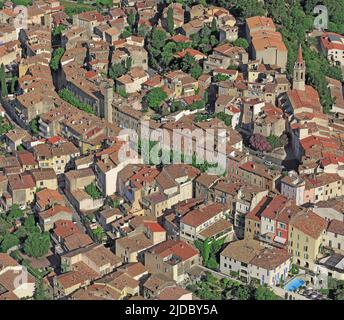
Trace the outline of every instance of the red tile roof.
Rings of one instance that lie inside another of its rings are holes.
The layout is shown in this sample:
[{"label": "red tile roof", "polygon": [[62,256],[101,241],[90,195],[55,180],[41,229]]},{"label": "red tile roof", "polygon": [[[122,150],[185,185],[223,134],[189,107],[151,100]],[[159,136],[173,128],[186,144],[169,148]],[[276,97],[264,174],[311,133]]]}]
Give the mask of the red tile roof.
[{"label": "red tile roof", "polygon": [[157,222],[144,222],[145,227],[151,231],[152,232],[166,232],[166,230]]},{"label": "red tile roof", "polygon": [[168,240],[164,242],[163,242],[152,248],[149,251],[162,257],[167,257],[171,255],[174,255],[178,257],[183,261],[185,261],[199,254],[198,250],[193,247],[187,243],[183,241]]}]

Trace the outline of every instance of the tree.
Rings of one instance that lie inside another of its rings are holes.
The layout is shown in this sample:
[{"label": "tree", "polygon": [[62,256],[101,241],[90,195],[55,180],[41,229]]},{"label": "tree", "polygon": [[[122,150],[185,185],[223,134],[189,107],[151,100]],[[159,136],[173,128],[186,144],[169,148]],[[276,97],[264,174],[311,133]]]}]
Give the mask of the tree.
[{"label": "tree", "polygon": [[145,38],[149,33],[149,27],[145,25],[140,25],[138,28],[138,36],[143,37]]},{"label": "tree", "polygon": [[260,134],[254,134],[250,137],[249,141],[252,148],[254,149],[262,152],[267,151],[267,152],[271,151],[271,146],[267,140],[266,137]]},{"label": "tree", "polygon": [[234,46],[241,47],[245,49],[246,50],[248,49],[249,45],[248,41],[244,38],[239,38],[237,39],[233,42]]},{"label": "tree", "polygon": [[184,109],[184,107],[183,103],[179,100],[173,100],[171,104],[170,110],[172,114],[173,113]]},{"label": "tree", "polygon": [[120,201],[117,199],[113,200],[110,201],[110,206],[113,208],[118,208],[120,205]]},{"label": "tree", "polygon": [[220,6],[229,9],[232,14],[240,21],[244,21],[247,18],[253,16],[261,16],[265,15],[264,5],[263,5],[261,1],[257,0],[218,0],[219,7]]},{"label": "tree", "polygon": [[135,13],[132,11],[131,10],[127,16],[127,22],[132,32],[132,29],[133,31],[135,25],[136,19]]},{"label": "tree", "polygon": [[159,87],[155,88],[153,88],[145,97],[145,101],[149,107],[157,112],[162,102],[167,99],[168,96],[164,90],[163,92],[163,89]]},{"label": "tree", "polygon": [[165,45],[161,54],[161,64],[165,66],[165,67],[169,67],[171,63],[174,58],[174,53],[176,48],[176,44],[174,42],[170,42]]},{"label": "tree", "polygon": [[248,286],[238,286],[235,293],[236,297],[240,300],[250,300],[252,296],[251,288]]},{"label": "tree", "polygon": [[33,295],[34,300],[48,300],[47,293],[46,289],[44,288],[43,279],[37,279],[36,277],[36,282],[35,286],[34,297]]},{"label": "tree", "polygon": [[120,35],[121,40],[122,39],[125,39],[131,36],[132,34],[132,32],[130,28],[129,27],[125,27],[125,28]]},{"label": "tree", "polygon": [[127,71],[129,71],[131,69],[132,65],[132,58],[130,57],[129,56],[126,60],[125,64],[127,65],[125,66]]},{"label": "tree", "polygon": [[61,24],[53,28],[52,33],[53,37],[59,37],[65,29],[65,26]]},{"label": "tree", "polygon": [[121,97],[126,98],[128,97],[128,95],[125,89],[126,88],[119,88],[117,89],[116,90],[116,91]]},{"label": "tree", "polygon": [[113,64],[109,70],[109,77],[114,80],[115,80],[119,77],[125,74],[127,71],[124,64],[122,63],[115,63],[117,64]]},{"label": "tree", "polygon": [[11,83],[10,90],[11,94],[14,94],[15,93],[18,79],[16,76],[13,76],[11,79]]},{"label": "tree", "polygon": [[90,195],[93,199],[98,199],[102,197],[102,195],[101,193],[98,189],[95,183],[93,181],[92,183],[86,186],[85,188],[85,192]]},{"label": "tree", "polygon": [[91,106],[80,101],[77,96],[67,88],[65,88],[59,91],[59,95],[61,98],[77,108],[83,111],[91,114],[95,114],[95,112]]},{"label": "tree", "polygon": [[60,61],[65,51],[65,49],[63,48],[57,48],[53,53],[53,55],[50,62],[50,66],[53,71],[57,71],[58,70]]},{"label": "tree", "polygon": [[167,34],[163,30],[155,28],[152,29],[151,38],[151,43],[154,49],[158,49],[159,50],[165,45],[167,38]]},{"label": "tree", "polygon": [[211,25],[211,31],[213,32],[217,32],[218,30],[217,26],[217,22],[215,18],[213,18]]},{"label": "tree", "polygon": [[7,219],[10,221],[12,221],[23,217],[24,216],[24,212],[19,208],[19,205],[15,204],[13,205],[12,205],[7,215]]},{"label": "tree", "polygon": [[101,243],[103,241],[105,234],[103,228],[99,227],[95,228],[97,229],[92,230],[92,233],[95,241],[99,243]]},{"label": "tree", "polygon": [[167,30],[172,36],[174,33],[174,15],[173,8],[171,7],[169,7],[167,11]]},{"label": "tree", "polygon": [[109,8],[111,8],[113,4],[113,1],[111,0],[97,0],[96,3],[97,5],[101,7],[103,6]]},{"label": "tree", "polygon": [[3,97],[7,97],[8,93],[6,79],[6,75],[5,68],[4,64],[1,64],[0,71],[0,77],[1,95]]},{"label": "tree", "polygon": [[39,132],[39,116],[38,116],[31,120],[31,122],[29,124],[30,129],[33,134],[38,134]]},{"label": "tree", "polygon": [[230,127],[232,124],[232,116],[228,114],[227,114],[224,112],[220,112],[216,114],[216,117],[221,120],[225,123],[225,125]]},{"label": "tree", "polygon": [[13,127],[11,123],[5,122],[5,120],[1,115],[0,117],[0,136],[7,133],[9,131],[13,129]]},{"label": "tree", "polygon": [[27,235],[28,235],[26,230],[24,226],[20,226],[15,232],[14,234],[17,238],[21,240],[27,237]]},{"label": "tree", "polygon": [[214,80],[215,82],[226,81],[230,79],[231,78],[227,75],[223,74],[217,74],[214,78]]},{"label": "tree", "polygon": [[19,241],[18,237],[17,237],[13,234],[11,234],[7,233],[3,238],[0,248],[1,248],[1,251],[6,253],[9,249],[15,246],[19,245]]},{"label": "tree", "polygon": [[40,258],[47,254],[51,245],[50,240],[49,232],[39,233],[36,232],[29,235],[24,244],[24,250],[26,254],[35,258]]},{"label": "tree", "polygon": [[198,64],[197,64],[191,68],[190,71],[191,76],[197,80],[198,80],[198,78],[202,75],[203,71],[202,67]]},{"label": "tree", "polygon": [[24,227],[28,234],[34,233],[35,232],[39,232],[39,230],[35,222],[34,216],[33,215],[29,215],[25,220],[24,225]]},{"label": "tree", "polygon": [[279,297],[271,290],[268,287],[259,285],[256,289],[254,295],[255,300],[279,300]]}]

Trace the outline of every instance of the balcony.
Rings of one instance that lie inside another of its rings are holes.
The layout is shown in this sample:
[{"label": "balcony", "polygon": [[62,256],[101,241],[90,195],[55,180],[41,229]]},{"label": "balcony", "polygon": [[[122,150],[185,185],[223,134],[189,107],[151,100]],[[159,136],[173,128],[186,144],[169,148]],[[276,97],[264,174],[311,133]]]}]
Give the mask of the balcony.
[{"label": "balcony", "polygon": [[258,234],[253,238],[256,240],[264,243],[277,248],[284,249],[287,243],[287,241],[285,245],[284,245],[275,241],[274,240],[263,235]]}]

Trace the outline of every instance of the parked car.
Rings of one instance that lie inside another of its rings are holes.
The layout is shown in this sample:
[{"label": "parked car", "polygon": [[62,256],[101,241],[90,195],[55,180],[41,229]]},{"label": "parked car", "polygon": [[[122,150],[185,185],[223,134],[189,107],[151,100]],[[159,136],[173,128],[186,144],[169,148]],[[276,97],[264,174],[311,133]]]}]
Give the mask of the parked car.
[{"label": "parked car", "polygon": [[264,164],[268,166],[272,166],[274,164],[270,161],[265,161]]}]

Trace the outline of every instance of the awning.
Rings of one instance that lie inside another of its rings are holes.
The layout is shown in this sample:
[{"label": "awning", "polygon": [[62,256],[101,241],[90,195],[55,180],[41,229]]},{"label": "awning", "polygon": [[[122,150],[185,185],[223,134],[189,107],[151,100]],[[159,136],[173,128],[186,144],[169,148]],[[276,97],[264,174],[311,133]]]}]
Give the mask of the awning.
[{"label": "awning", "polygon": [[274,241],[279,242],[277,243],[285,244],[287,239],[277,236],[274,238]]}]

